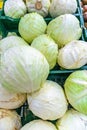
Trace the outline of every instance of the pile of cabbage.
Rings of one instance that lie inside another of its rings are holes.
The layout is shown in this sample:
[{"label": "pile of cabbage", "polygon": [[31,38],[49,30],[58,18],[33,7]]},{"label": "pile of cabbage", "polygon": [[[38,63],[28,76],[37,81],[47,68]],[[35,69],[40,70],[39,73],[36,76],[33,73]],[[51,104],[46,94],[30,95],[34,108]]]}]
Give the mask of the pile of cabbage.
[{"label": "pile of cabbage", "polygon": [[[77,9],[77,0],[72,0],[72,3],[68,0],[67,1],[63,0],[18,0],[7,0],[4,5],[4,11],[5,15],[14,18],[20,18],[18,26],[18,30],[19,36],[14,33],[8,33],[7,37],[0,40],[0,130],[87,130],[87,91],[86,93],[87,85],[87,70],[80,70],[81,67],[87,64],[87,43],[81,40],[82,33],[82,29],[80,26],[80,22],[76,16],[72,14],[75,13]],[[51,70],[55,70],[56,66],[63,69],[74,69],[64,81],[62,86],[57,79],[49,79]],[[21,116],[24,114],[24,120],[28,111],[32,113],[35,118],[24,124],[22,124]],[[19,115],[15,110],[23,106],[27,102],[27,108],[26,112],[21,115],[22,109]],[[46,17],[50,14],[53,19],[47,23],[44,17]]]},{"label": "pile of cabbage", "polygon": [[[87,70],[81,70],[75,71],[68,76],[64,82],[64,86],[63,86],[58,83],[59,81],[48,80],[48,78],[50,70],[49,64],[47,60],[45,55],[35,48],[32,47],[38,39],[39,37],[42,41],[41,37],[44,38],[48,38],[49,43],[50,42],[50,38],[45,34],[43,34],[34,39],[32,46],[27,43],[24,39],[18,36],[9,36],[5,38],[0,41],[0,64],[1,62],[0,71],[0,116],[1,114],[0,123],[0,129],[3,130],[12,130],[15,128],[18,130],[45,130],[43,129],[52,130],[73,130],[77,129],[86,130],[87,128],[87,124],[86,126],[87,120],[87,95],[86,91],[87,81]],[[20,115],[18,115],[14,109],[16,109],[22,106],[27,100],[28,106],[28,111],[31,111],[34,117],[35,115],[36,119],[37,120],[30,120],[26,125],[26,122],[23,126],[22,123]],[[84,50],[85,48],[85,42],[78,41],[81,43],[79,43],[78,47],[84,44]],[[70,46],[74,44],[77,43],[76,46],[78,43],[76,42],[72,42],[72,44],[70,42]],[[55,45],[54,41],[51,39],[52,40],[50,44],[51,44]],[[70,109],[67,108],[70,106]],[[73,122],[73,126],[72,128],[72,124]]]},{"label": "pile of cabbage", "polygon": [[[14,0],[6,0],[4,3],[4,8],[3,6],[5,16],[8,16],[13,21],[17,19],[19,19],[18,30],[20,36],[29,44],[34,48],[40,51],[45,57],[49,64],[49,68],[50,70],[54,68],[56,65],[63,69],[77,69],[81,67],[86,64],[87,56],[86,51],[84,51],[84,49],[86,50],[86,44],[85,47],[82,43],[84,42],[78,40],[81,39],[82,33],[82,28],[81,28],[79,19],[74,15],[72,15],[78,12],[78,3],[76,0],[72,0],[72,2],[69,1],[71,0],[18,0],[12,1]],[[74,42],[76,43],[76,47],[74,45],[68,45],[70,44],[74,44]],[[50,20],[46,21],[45,17],[46,18],[50,18]],[[70,51],[69,55],[67,55],[68,53],[67,49]],[[79,47],[78,46],[79,43],[83,45],[79,46]],[[81,55],[79,55],[79,54],[81,50]],[[78,48],[77,51],[75,48]],[[62,48],[65,47],[64,49]],[[75,52],[75,56],[74,54]]]},{"label": "pile of cabbage", "polygon": [[27,15],[27,11],[29,13],[36,12],[43,16],[44,17],[46,17],[50,15],[52,18],[53,16],[53,18],[63,14],[72,14],[76,12],[77,10],[77,2],[76,0],[72,0],[72,2],[69,1],[71,0],[51,0],[53,1],[49,0],[18,0],[20,1],[16,0],[15,1],[11,0],[6,0],[4,6],[4,12],[5,16],[9,16],[11,18],[18,19],[25,15],[26,13]]}]

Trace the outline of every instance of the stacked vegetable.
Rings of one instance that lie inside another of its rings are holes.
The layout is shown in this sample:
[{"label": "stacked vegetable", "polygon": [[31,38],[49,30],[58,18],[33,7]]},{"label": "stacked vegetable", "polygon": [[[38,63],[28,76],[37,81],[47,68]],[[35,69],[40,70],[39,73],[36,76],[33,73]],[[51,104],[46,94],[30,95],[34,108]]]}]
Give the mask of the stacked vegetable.
[{"label": "stacked vegetable", "polygon": [[16,1],[10,0],[6,0],[4,7],[4,11],[5,15],[13,18],[20,18],[26,14],[27,12],[29,13],[36,12],[43,16],[44,17],[48,16],[49,13],[52,17],[56,17],[63,14],[69,13],[71,14],[76,12],[77,6],[77,2],[76,0],[72,0],[72,4],[69,0],[65,1],[67,0],[53,0],[52,2],[49,0],[23,0],[25,1],[21,0],[20,1],[14,0]]},{"label": "stacked vegetable", "polygon": [[[22,0],[18,1],[7,0],[4,5],[4,9],[5,15],[15,18],[20,18],[18,28],[19,36],[15,35],[9,35],[1,40],[0,41],[0,109],[1,107],[0,113],[1,117],[0,118],[0,129],[3,130],[58,130],[73,130],[77,129],[86,130],[87,128],[86,124],[87,122],[87,96],[86,92],[87,80],[87,70],[82,70],[76,71],[70,74],[65,81],[64,86],[60,86],[57,81],[47,80],[50,72],[57,64],[63,69],[78,69],[87,63],[87,55],[86,46],[87,48],[86,42],[81,40],[82,31],[79,20],[71,13],[75,13],[77,6],[77,2],[74,0],[72,1],[72,5],[70,1],[59,1],[53,0],[52,2],[48,1],[46,6],[46,1],[43,0],[31,1],[26,0],[26,5]],[[21,124],[20,116],[13,110],[20,107],[27,101],[28,108],[38,119],[33,121],[29,122],[22,127],[22,122]],[[51,17],[56,17],[47,24],[44,18],[49,14],[50,12]],[[14,5],[14,11],[12,8],[10,5]],[[70,111],[68,108],[69,104],[71,106]],[[21,2],[19,3],[15,5],[15,2]],[[26,14],[27,8],[29,13]],[[73,123],[73,127],[69,124]],[[53,120],[55,122],[53,125]],[[69,4],[69,6],[66,5]]]}]

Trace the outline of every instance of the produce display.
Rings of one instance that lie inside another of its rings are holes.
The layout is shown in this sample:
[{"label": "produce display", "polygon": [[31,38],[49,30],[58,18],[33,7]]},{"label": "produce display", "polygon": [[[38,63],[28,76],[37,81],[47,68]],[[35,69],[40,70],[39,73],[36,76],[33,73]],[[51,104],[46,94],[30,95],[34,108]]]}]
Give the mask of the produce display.
[{"label": "produce display", "polygon": [[[87,94],[86,90],[87,86],[87,46],[84,23],[82,22],[84,21],[82,13],[81,2],[80,0],[72,0],[72,2],[69,0],[12,0],[5,0],[4,2],[2,11],[0,13],[0,130],[87,130]],[[86,6],[84,6],[84,10],[86,10]],[[85,0],[83,3],[85,5]]]}]

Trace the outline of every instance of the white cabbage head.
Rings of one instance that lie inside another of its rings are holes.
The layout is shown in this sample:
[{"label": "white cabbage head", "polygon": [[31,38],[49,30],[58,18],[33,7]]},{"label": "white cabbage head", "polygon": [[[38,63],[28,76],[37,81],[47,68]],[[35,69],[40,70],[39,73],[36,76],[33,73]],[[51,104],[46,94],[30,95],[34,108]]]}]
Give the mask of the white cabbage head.
[{"label": "white cabbage head", "polygon": [[69,43],[59,50],[58,57],[58,64],[62,67],[66,69],[76,69],[81,67],[87,63],[87,43],[85,41],[77,40],[75,41],[73,41]]},{"label": "white cabbage head", "polygon": [[0,109],[0,130],[20,130],[21,126],[22,128],[21,120],[20,116],[15,112],[17,111],[13,111],[2,109]]},{"label": "white cabbage head", "polygon": [[29,106],[29,108],[33,113],[35,115],[43,119],[44,120],[55,120],[63,116],[65,113],[67,109],[67,102],[65,97],[64,92],[61,86],[59,85],[55,82],[47,80],[43,85],[41,89],[40,90],[35,92],[31,94],[28,94],[27,98]]},{"label": "white cabbage head", "polygon": [[77,1],[75,0],[69,1],[71,0],[52,0],[50,7],[49,12],[52,17],[56,17],[60,15],[67,14],[72,14],[76,12],[77,6]]},{"label": "white cabbage head", "polygon": [[9,109],[14,109],[18,108],[24,104],[26,100],[26,94],[25,94],[17,93],[19,94],[15,93],[12,93],[7,90],[3,87],[2,86],[0,83],[0,108]]},{"label": "white cabbage head", "polygon": [[58,129],[59,130],[87,130],[87,115],[85,115],[76,111],[73,109],[69,110],[68,110],[62,118],[58,120],[56,124]]},{"label": "white cabbage head", "polygon": [[55,125],[50,122],[41,120],[40,119],[38,120],[34,120],[28,123],[21,128],[21,130],[57,130],[55,126]]},{"label": "white cabbage head", "polygon": [[25,15],[27,11],[27,9],[25,3],[24,4],[23,0],[6,0],[4,6],[4,11],[5,15],[10,17],[13,18],[19,18]]}]

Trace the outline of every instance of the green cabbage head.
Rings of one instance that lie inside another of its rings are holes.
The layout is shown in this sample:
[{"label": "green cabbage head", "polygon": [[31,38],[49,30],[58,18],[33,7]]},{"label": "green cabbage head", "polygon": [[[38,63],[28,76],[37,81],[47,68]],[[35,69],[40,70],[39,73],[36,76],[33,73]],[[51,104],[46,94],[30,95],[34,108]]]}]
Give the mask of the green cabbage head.
[{"label": "green cabbage head", "polygon": [[34,39],[31,45],[33,47],[40,51],[46,58],[49,64],[51,70],[56,64],[58,53],[58,46],[57,45],[52,38],[51,38],[45,34],[44,34],[42,35],[41,35]]},{"label": "green cabbage head", "polygon": [[47,25],[44,19],[40,14],[36,13],[30,13],[26,14],[24,17],[23,16],[19,22],[18,29],[20,34],[23,39],[24,39],[29,43],[31,43],[34,39],[35,38],[40,35],[45,33],[47,26]]},{"label": "green cabbage head", "polygon": [[64,86],[66,95],[69,102],[73,107],[74,108],[80,112],[84,114],[87,114],[87,70],[78,70],[80,71],[76,71],[69,75],[69,76],[66,80]]},{"label": "green cabbage head", "polygon": [[60,49],[62,47],[73,40],[77,40],[80,39],[82,33],[82,29],[80,28],[80,24],[78,18],[71,14],[63,14],[65,15],[61,15],[52,20],[48,25],[47,30],[47,34],[55,40],[55,41],[59,46]]},{"label": "green cabbage head", "polygon": [[29,93],[37,90],[40,89],[40,88],[45,81],[49,73],[49,65],[45,57],[37,50],[29,46],[25,46],[25,45],[23,46],[16,46],[8,49],[8,50],[1,54],[0,64],[1,62],[0,69],[0,81],[3,87],[7,88],[9,91],[16,92]]}]

